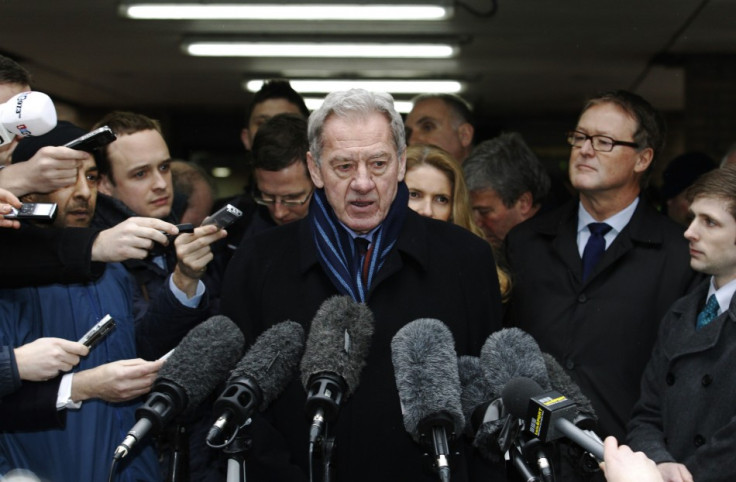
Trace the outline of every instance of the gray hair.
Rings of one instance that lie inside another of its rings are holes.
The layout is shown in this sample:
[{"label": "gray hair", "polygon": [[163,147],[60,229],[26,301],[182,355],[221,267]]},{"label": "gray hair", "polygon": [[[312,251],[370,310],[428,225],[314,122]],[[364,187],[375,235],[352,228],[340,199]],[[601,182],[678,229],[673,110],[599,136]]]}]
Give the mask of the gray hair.
[{"label": "gray hair", "polygon": [[535,205],[539,204],[547,195],[550,189],[550,178],[544,167],[519,134],[514,131],[483,142],[477,146],[463,164],[463,168],[468,190],[475,191],[492,189],[498,194],[505,206],[510,207],[516,202],[523,193],[530,192]]},{"label": "gray hair", "polygon": [[330,93],[324,100],[322,106],[310,115],[308,125],[308,133],[310,152],[318,166],[321,161],[321,156],[324,145],[323,128],[326,121],[330,116],[334,115],[342,119],[354,118],[363,118],[375,113],[383,114],[389,122],[398,158],[403,153],[406,147],[404,124],[400,114],[394,108],[393,98],[390,94],[381,92],[371,92],[361,89],[352,89],[350,90]]}]

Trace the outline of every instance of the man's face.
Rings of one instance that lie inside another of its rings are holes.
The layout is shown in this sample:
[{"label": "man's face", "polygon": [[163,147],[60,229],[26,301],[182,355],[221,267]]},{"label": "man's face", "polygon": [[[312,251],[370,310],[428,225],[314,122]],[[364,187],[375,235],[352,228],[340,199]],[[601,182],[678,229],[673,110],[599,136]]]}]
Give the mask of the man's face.
[{"label": "man's face", "polygon": [[[24,84],[6,83],[0,83],[0,104],[4,103],[17,94],[31,90],[29,86]],[[12,154],[21,136],[16,136],[13,140],[0,146],[0,165],[7,165],[11,163]]]},{"label": "man's face", "polygon": [[406,182],[409,192],[409,207],[423,216],[444,221],[451,221],[453,205],[452,185],[446,174],[440,170],[428,164],[423,164],[410,169],[406,174]]},{"label": "man's face", "polygon": [[427,99],[414,105],[412,111],[408,114],[405,124],[407,131],[407,141],[408,145],[424,144],[435,145],[447,151],[459,162],[463,162],[469,153],[469,148],[472,142],[473,128],[467,123],[456,126],[457,122],[450,107],[441,99]]},{"label": "man's face", "polygon": [[355,232],[366,233],[378,226],[385,218],[396,195],[399,181],[403,180],[406,166],[405,153],[399,158],[396,151],[388,121],[382,114],[373,113],[365,117],[344,119],[334,116],[328,117],[323,128],[323,146],[321,164],[317,165],[310,152],[307,157],[310,174],[315,185],[319,188],[324,188],[327,199],[339,220]]},{"label": "man's face", "polygon": [[107,176],[103,176],[100,186],[101,191],[123,202],[139,216],[158,218],[163,218],[169,215],[173,199],[173,191],[170,167],[170,155],[166,144],[160,133],[155,130],[145,130],[119,137],[107,147],[108,157],[114,184]]},{"label": "man's face", "polygon": [[53,224],[56,228],[75,227],[88,227],[94,214],[96,203],[99,176],[97,167],[91,154],[85,153],[86,157],[77,173],[77,179],[75,183],[47,194],[41,195],[33,195],[33,201],[42,202],[57,203],[57,214]]},{"label": "man's face", "polygon": [[277,225],[283,225],[306,217],[309,207],[309,202],[299,205],[287,206],[280,201],[302,201],[309,197],[314,188],[305,164],[298,160],[280,171],[272,171],[261,169],[255,169],[255,175],[256,185],[263,199],[276,201],[275,203],[267,206],[271,217]]},{"label": "man's face", "polygon": [[247,129],[242,130],[241,139],[247,149],[250,150],[259,127],[273,117],[279,114],[290,113],[300,115],[302,114],[298,106],[283,98],[271,98],[255,105],[252,112],[249,120]]},{"label": "man's face", "polygon": [[[628,146],[616,145],[611,152],[601,152],[593,150],[591,141],[587,139],[582,147],[572,147],[569,164],[569,172],[571,183],[576,190],[588,194],[616,193],[617,191],[634,190],[638,192],[639,180],[651,162],[654,152],[649,148],[640,151]],[[609,103],[602,103],[588,108],[581,116],[575,130],[590,135],[604,135],[620,141],[634,142],[633,137],[637,127],[637,122],[617,105]]]},{"label": "man's face", "polygon": [[715,277],[716,288],[720,288],[728,282],[736,278],[736,221],[728,211],[728,204],[724,199],[712,197],[698,197],[692,202],[690,209],[693,219],[684,235],[689,242],[690,252],[690,265],[695,270]]},{"label": "man's face", "polygon": [[495,246],[500,247],[509,231],[515,226],[525,220],[521,199],[516,201],[511,207],[507,207],[494,189],[484,189],[470,192],[470,200],[474,221],[483,231],[487,240]]}]

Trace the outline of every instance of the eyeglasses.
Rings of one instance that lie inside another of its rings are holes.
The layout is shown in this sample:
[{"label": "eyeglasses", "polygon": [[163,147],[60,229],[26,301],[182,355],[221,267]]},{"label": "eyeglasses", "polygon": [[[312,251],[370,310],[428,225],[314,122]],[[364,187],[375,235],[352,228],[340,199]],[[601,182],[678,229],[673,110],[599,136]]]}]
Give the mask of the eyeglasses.
[{"label": "eyeglasses", "polygon": [[272,206],[278,203],[284,206],[289,207],[295,207],[302,206],[307,203],[311,199],[314,189],[312,189],[306,196],[303,200],[283,199],[283,197],[279,196],[264,198],[262,194],[257,192],[253,192],[253,198],[256,203],[260,205],[268,206]]},{"label": "eyeglasses", "polygon": [[606,152],[611,152],[615,146],[620,145],[635,148],[640,147],[637,143],[625,141],[619,141],[607,136],[599,135],[590,135],[577,131],[571,131],[567,133],[567,142],[573,147],[582,147],[587,140],[591,140],[592,146],[595,151]]}]

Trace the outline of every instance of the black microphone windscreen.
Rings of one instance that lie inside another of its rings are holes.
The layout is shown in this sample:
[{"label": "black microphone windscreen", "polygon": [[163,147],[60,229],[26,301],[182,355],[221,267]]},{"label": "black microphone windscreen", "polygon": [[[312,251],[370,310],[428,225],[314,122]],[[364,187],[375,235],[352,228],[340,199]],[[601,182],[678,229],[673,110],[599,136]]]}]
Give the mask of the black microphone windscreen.
[{"label": "black microphone windscreen", "polygon": [[259,410],[263,411],[285,388],[293,377],[304,350],[304,331],[301,325],[293,321],[285,321],[271,327],[260,335],[233,370],[230,377],[230,382],[240,377],[248,377],[255,381],[262,392],[263,397]]},{"label": "black microphone windscreen", "polygon": [[343,377],[347,387],[346,396],[350,396],[357,387],[362,369],[365,363],[374,329],[373,314],[367,306],[356,302],[348,296],[333,296],[323,302],[311,323],[304,353],[301,363],[301,377],[304,387],[309,389],[309,381],[313,374],[329,372]]},{"label": "black microphone windscreen", "polygon": [[[593,426],[597,420],[597,416],[593,407],[590,401],[582,392],[580,388],[565,371],[563,368],[551,354],[543,353],[543,356],[552,389],[566,396],[575,403],[577,410],[576,420],[579,417],[587,418]],[[585,426],[584,428],[593,428]]]},{"label": "black microphone windscreen", "polygon": [[532,379],[548,390],[550,386],[545,364],[540,348],[532,336],[518,328],[506,328],[493,333],[488,337],[481,350],[480,357],[481,365],[495,398],[499,397],[508,381],[516,377],[527,377]]},{"label": "black microphone windscreen", "polygon": [[521,419],[525,419],[530,405],[530,399],[546,392],[536,381],[526,377],[518,377],[510,380],[502,390],[502,398],[505,408],[514,416]]},{"label": "black microphone windscreen", "polygon": [[232,367],[243,354],[245,341],[242,332],[227,316],[213,316],[190,330],[161,368],[156,381],[170,381],[181,387],[187,395],[187,411],[196,408],[218,384],[224,381]]},{"label": "black microphone windscreen", "polygon": [[428,417],[443,413],[451,417],[455,433],[461,433],[464,426],[464,419],[462,411],[459,374],[453,336],[445,324],[436,319],[418,319],[407,324],[398,331],[391,341],[392,358],[398,392],[401,403],[405,428],[418,443],[422,437],[418,425]]},{"label": "black microphone windscreen", "polygon": [[[499,448],[498,440],[499,434],[505,423],[505,418],[499,410],[498,417],[491,420],[475,420],[484,415],[490,403],[499,397],[492,390],[485,377],[479,357],[461,356],[458,360],[458,366],[460,382],[462,388],[461,401],[466,423],[465,433],[473,439],[473,444],[485,458],[494,462],[501,462],[503,455]],[[482,414],[476,413],[477,410],[482,410]]]}]

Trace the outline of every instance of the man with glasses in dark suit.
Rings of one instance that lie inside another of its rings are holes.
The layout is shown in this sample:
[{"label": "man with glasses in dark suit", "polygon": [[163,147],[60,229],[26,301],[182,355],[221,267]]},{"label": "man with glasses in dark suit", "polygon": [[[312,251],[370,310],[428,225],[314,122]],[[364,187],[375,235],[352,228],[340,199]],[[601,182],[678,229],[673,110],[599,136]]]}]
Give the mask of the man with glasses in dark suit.
[{"label": "man with glasses in dark suit", "polygon": [[[688,248],[678,226],[652,208],[640,195],[656,155],[660,152],[664,139],[664,122],[647,100],[626,91],[613,91],[594,97],[586,104],[575,128],[567,137],[571,150],[569,165],[570,182],[579,194],[579,199],[518,225],[507,237],[507,255],[514,279],[508,322],[532,334],[542,350],[555,356],[591,401],[599,419],[597,429],[600,435],[613,435],[622,441],[631,410],[639,395],[639,382],[656,337],[659,322],[672,303],[695,285],[697,275],[687,266]],[[565,456],[572,447],[561,446],[560,452]]]}]

